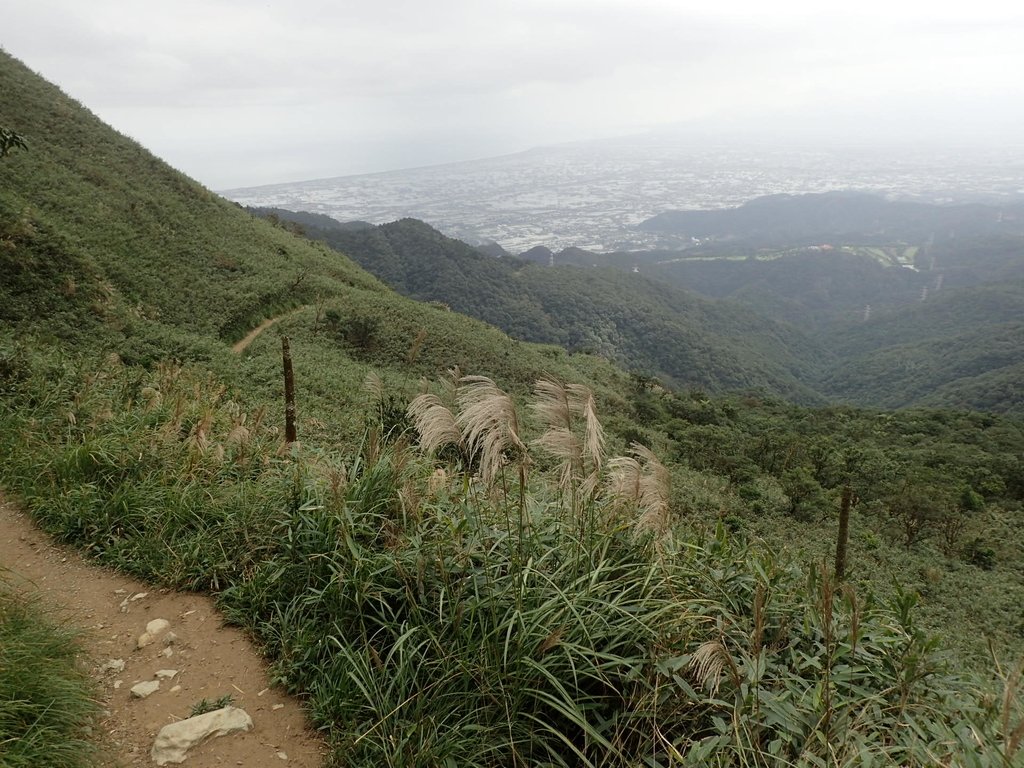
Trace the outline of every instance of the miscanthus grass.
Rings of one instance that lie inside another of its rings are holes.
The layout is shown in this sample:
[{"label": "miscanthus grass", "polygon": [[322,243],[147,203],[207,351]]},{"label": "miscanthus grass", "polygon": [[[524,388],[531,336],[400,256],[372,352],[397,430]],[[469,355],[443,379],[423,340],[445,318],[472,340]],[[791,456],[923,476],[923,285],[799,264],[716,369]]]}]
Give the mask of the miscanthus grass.
[{"label": "miscanthus grass", "polygon": [[50,371],[43,381],[17,381],[1,407],[4,477],[50,530],[108,562],[165,583],[215,590],[227,615],[260,639],[281,683],[306,697],[314,722],[331,735],[337,764],[357,768],[553,766],[959,766],[1005,768],[1021,760],[1020,675],[1011,668],[990,686],[958,675],[914,618],[912,593],[884,604],[831,581],[827,569],[804,569],[718,527],[712,534],[681,529],[668,502],[667,473],[654,453],[637,445],[626,457],[604,457],[592,400],[554,381],[541,386],[533,425],[519,417],[521,405],[492,380],[458,375],[458,384],[409,411],[419,431],[419,451],[403,436],[351,457],[297,445],[282,451],[279,433],[202,371],[172,366],[122,372],[113,367],[88,379]]}]

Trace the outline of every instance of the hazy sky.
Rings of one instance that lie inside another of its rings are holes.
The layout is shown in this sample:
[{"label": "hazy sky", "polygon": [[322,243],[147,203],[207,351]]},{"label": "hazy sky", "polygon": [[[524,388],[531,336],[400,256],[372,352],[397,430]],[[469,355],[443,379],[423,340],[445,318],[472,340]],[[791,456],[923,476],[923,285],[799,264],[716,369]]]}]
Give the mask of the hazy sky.
[{"label": "hazy sky", "polygon": [[735,140],[757,138],[851,142],[1021,142],[1024,128],[1024,2],[892,0],[707,0],[274,0],[26,0],[3,4],[0,46],[170,163],[215,189],[376,171],[514,152],[531,146],[667,129]]}]

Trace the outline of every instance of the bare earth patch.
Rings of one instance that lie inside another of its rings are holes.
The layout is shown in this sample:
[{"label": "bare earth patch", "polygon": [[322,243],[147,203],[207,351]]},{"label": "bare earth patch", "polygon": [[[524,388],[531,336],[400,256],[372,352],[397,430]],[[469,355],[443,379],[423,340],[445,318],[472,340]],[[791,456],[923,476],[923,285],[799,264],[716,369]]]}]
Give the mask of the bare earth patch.
[{"label": "bare earth patch", "polygon": [[246,350],[263,332],[288,316],[299,312],[307,307],[302,306],[277,316],[263,320],[259,325],[254,328],[243,338],[232,345],[232,352],[236,354],[240,354]]},{"label": "bare earth patch", "polygon": [[[188,717],[195,702],[231,695],[234,706],[244,708],[254,720],[253,731],[209,740],[189,752],[183,764],[186,768],[320,766],[327,751],[323,740],[309,728],[299,703],[278,690],[269,688],[266,665],[242,631],[224,626],[209,597],[155,588],[86,562],[78,552],[54,545],[20,509],[0,498],[0,577],[19,590],[38,593],[43,604],[85,632],[82,640],[102,692],[104,741],[119,766],[154,766],[149,753],[157,732],[166,724]],[[136,643],[150,621],[160,618],[169,621],[170,643],[165,634],[139,650]],[[156,680],[160,670],[177,670],[173,678],[160,680],[160,689],[143,699],[133,697],[129,690],[138,683]]]}]

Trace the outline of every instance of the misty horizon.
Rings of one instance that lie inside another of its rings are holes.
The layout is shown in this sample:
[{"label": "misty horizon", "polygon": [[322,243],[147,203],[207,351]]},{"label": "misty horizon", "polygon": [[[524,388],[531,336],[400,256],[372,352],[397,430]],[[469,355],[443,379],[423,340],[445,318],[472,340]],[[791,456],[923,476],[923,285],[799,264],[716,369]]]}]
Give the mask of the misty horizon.
[{"label": "misty horizon", "polygon": [[4,48],[159,156],[211,188],[222,189],[404,169],[506,155],[534,147],[646,134],[682,134],[732,142],[816,146],[932,146],[950,151],[1020,145],[1019,126],[1024,123],[1023,47],[1024,10],[991,2],[951,7],[869,0],[852,8],[822,9],[804,0],[788,0],[768,6],[744,0],[719,3],[609,0],[477,4],[464,0],[419,4],[322,3],[314,0],[253,6],[229,0],[129,4],[116,0],[44,0],[6,10]]}]

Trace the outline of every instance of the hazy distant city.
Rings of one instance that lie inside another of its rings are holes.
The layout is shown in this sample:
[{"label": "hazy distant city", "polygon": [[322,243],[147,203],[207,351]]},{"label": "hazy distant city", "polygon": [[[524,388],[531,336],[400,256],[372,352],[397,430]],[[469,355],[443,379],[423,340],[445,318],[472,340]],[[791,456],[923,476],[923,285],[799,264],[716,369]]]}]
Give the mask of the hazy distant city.
[{"label": "hazy distant city", "polygon": [[223,194],[244,205],[279,207],[325,214],[342,221],[361,220],[379,224],[407,216],[425,220],[445,233],[473,243],[496,242],[515,254],[540,244],[556,250],[572,246],[600,252],[674,246],[673,242],[636,230],[636,224],[664,210],[730,207],[765,194],[819,192],[838,189],[874,190],[890,197],[930,202],[1005,201],[1024,199],[1024,156],[1019,152],[964,153],[917,150],[897,152],[707,149],[653,140],[624,140],[550,146],[501,157],[415,169],[230,190]]}]

